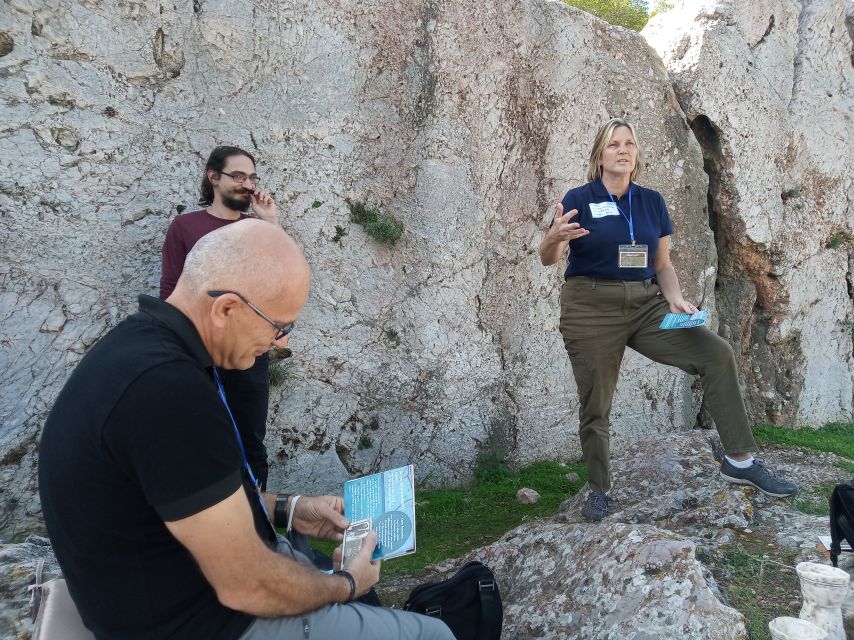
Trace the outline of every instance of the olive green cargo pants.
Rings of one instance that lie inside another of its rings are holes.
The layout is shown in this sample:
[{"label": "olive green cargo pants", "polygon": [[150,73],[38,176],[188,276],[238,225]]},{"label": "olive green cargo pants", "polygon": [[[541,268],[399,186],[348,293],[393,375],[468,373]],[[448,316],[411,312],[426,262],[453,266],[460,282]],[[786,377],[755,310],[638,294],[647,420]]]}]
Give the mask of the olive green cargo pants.
[{"label": "olive green cargo pants", "polygon": [[609,416],[622,358],[626,345],[658,363],[675,366],[692,375],[699,375],[705,395],[706,404],[716,424],[725,452],[732,455],[757,451],[738,383],[735,358],[731,345],[705,327],[665,330],[657,328],[669,308],[657,285],[650,280],[638,281],[603,280],[584,277],[570,277],[562,287],[560,329],[571,363],[579,394],[579,433],[591,490],[605,492],[610,489],[609,454]]}]

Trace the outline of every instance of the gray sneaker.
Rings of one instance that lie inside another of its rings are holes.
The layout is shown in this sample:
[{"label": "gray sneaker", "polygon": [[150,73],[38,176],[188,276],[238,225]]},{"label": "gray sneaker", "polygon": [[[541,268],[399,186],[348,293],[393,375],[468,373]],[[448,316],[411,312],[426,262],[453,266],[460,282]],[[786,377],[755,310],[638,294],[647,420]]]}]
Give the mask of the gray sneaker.
[{"label": "gray sneaker", "polygon": [[765,466],[759,459],[755,459],[752,465],[746,469],[735,468],[725,457],[721,464],[720,473],[723,478],[732,483],[754,486],[769,495],[776,497],[786,497],[798,493],[798,488],[795,484],[776,476],[770,471]]},{"label": "gray sneaker", "polygon": [[586,519],[594,521],[599,521],[608,515],[608,506],[609,502],[607,494],[601,492],[591,491],[588,496],[587,503],[581,508],[581,513]]}]

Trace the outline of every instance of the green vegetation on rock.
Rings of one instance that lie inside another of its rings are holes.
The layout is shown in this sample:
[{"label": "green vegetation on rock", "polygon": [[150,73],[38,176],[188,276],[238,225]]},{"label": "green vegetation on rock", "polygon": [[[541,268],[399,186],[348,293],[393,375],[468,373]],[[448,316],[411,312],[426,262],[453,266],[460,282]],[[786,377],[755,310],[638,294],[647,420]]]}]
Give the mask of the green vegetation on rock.
[{"label": "green vegetation on rock", "polygon": [[293,376],[292,367],[292,362],[289,360],[280,360],[275,362],[271,362],[269,369],[269,383],[271,387],[278,387],[286,383]]},{"label": "green vegetation on rock", "polygon": [[798,550],[777,551],[761,536],[750,537],[741,536],[738,543],[720,549],[710,558],[705,559],[711,566],[716,580],[724,586],[733,606],[745,616],[750,636],[754,640],[771,640],[767,625],[769,620],[779,616],[797,616],[799,604],[792,606],[793,595],[800,592],[798,578],[793,565]]},{"label": "green vegetation on rock", "polygon": [[787,446],[796,446],[826,452],[834,453],[854,461],[854,423],[844,423],[838,422],[829,424],[817,429],[805,427],[795,429],[777,426],[765,425],[755,427],[753,431],[754,436],[758,443],[772,443]]},{"label": "green vegetation on rock", "polygon": [[[612,24],[625,27],[635,31],[640,31],[646,24],[650,16],[647,10],[646,3],[641,0],[563,0],[567,5],[572,6],[592,14]],[[656,8],[657,13],[661,11]],[[665,11],[666,6],[662,5]]]},{"label": "green vegetation on rock", "polygon": [[361,225],[367,234],[382,244],[393,246],[402,235],[404,228],[403,224],[391,216],[384,214],[360,201],[348,201],[351,221]]}]

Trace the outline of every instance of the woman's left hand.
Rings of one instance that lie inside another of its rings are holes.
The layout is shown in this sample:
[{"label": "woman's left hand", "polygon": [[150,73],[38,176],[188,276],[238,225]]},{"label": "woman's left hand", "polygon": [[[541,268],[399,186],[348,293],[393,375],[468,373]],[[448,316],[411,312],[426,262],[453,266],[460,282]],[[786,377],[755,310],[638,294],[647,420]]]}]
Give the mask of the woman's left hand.
[{"label": "woman's left hand", "polygon": [[671,313],[685,313],[692,314],[697,312],[698,308],[692,304],[688,302],[682,298],[678,299],[669,303]]}]

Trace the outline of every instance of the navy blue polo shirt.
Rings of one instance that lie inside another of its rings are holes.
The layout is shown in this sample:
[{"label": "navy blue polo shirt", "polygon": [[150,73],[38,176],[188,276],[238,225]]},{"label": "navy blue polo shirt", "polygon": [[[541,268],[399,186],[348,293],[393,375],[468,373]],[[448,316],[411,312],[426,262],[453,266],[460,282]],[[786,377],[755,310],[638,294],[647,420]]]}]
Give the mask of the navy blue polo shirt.
[{"label": "navy blue polo shirt", "polygon": [[[643,280],[655,275],[653,263],[657,252],[659,239],[673,234],[672,223],[661,193],[631,183],[631,212],[636,244],[647,244],[649,250],[648,265],[645,269],[635,268],[619,268],[618,263],[618,245],[631,243],[628,220],[622,214],[602,215],[603,209],[592,212],[590,204],[611,203],[611,198],[602,182],[598,180],[568,191],[562,201],[564,213],[576,208],[580,213],[569,221],[576,222],[589,231],[589,235],[571,241],[565,278],[580,276],[614,280]],[[627,193],[615,201],[625,215],[629,216],[629,197]]]}]

